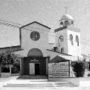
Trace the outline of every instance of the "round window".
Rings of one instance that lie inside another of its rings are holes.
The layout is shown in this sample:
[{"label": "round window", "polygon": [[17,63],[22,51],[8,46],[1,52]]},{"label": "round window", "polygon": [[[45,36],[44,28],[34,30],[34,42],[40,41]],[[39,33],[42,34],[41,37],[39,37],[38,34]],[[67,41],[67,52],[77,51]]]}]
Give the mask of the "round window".
[{"label": "round window", "polygon": [[40,36],[39,32],[35,31],[33,31],[32,33],[31,31],[30,38],[35,41],[39,40]]}]

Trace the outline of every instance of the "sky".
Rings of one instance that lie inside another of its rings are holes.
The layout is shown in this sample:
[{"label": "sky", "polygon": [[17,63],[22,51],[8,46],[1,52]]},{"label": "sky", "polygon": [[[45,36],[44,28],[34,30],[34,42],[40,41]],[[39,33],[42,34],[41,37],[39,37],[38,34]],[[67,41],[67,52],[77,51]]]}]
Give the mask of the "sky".
[{"label": "sky", "polygon": [[[59,21],[63,14],[65,14],[65,7],[69,7],[67,9],[67,13],[71,15],[74,19],[74,23],[75,27],[76,27],[80,28],[81,32],[81,39],[82,49],[82,53],[89,54],[90,54],[90,46],[89,48],[90,44],[90,0],[0,0],[0,19],[6,20],[9,21],[23,25],[24,25],[33,21],[37,21],[48,26],[53,29],[57,28],[58,26],[59,28]],[[8,35],[10,35],[9,38],[12,42],[14,38],[14,44],[18,44],[19,40],[17,40],[18,38],[15,40],[16,34],[15,36],[15,32],[11,33],[12,32],[7,31]],[[5,40],[5,38],[4,38],[0,39],[1,42],[4,42]],[[6,33],[3,33],[3,35],[1,30],[0,33],[1,33],[3,37],[5,36],[4,34]],[[16,32],[17,36],[19,35],[17,29]],[[3,47],[4,46],[7,44],[5,43],[3,43]],[[13,37],[13,39],[11,38],[10,37]],[[7,40],[5,41],[7,42]],[[1,46],[2,48],[2,45]]]}]

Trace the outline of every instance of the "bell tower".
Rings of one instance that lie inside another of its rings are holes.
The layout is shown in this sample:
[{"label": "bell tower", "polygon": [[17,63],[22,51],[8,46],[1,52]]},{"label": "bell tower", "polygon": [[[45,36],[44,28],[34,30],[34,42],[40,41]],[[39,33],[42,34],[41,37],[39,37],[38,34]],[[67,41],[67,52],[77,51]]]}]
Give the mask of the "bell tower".
[{"label": "bell tower", "polygon": [[60,26],[63,27],[67,27],[74,24],[74,20],[72,16],[68,14],[68,7],[65,7],[65,14],[61,17],[60,22]]},{"label": "bell tower", "polygon": [[55,30],[55,36],[56,34],[55,41],[57,49],[58,52],[68,54],[74,56],[80,56],[81,52],[80,45],[80,30],[76,27],[74,27],[74,20],[72,16],[68,14],[64,14],[59,21],[60,21],[60,27],[56,29]]}]

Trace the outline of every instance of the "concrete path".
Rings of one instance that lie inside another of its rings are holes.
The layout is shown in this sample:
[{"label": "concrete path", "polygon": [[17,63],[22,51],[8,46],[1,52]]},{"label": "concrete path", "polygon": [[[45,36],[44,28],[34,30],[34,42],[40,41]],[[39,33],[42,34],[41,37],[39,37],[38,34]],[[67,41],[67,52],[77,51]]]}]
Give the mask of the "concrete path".
[{"label": "concrete path", "polygon": [[40,90],[42,89],[47,90],[90,90],[90,80],[88,79],[89,80],[85,80],[85,79],[80,81],[80,85],[79,86],[75,86],[69,82],[67,81],[52,82],[51,82],[46,79],[41,79],[37,80],[31,79],[17,79],[17,76],[12,76],[14,77],[5,78],[7,79],[3,78],[0,78],[0,90],[17,90],[15,89],[20,90],[37,90],[35,89]]}]

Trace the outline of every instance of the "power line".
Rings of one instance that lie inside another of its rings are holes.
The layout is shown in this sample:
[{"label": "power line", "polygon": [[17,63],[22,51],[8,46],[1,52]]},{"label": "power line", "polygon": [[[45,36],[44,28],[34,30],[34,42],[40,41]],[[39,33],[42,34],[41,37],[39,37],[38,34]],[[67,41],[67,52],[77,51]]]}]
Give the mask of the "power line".
[{"label": "power line", "polygon": [[1,19],[0,20],[0,24],[2,24],[8,26],[20,28],[22,25],[17,23],[11,22]]}]

